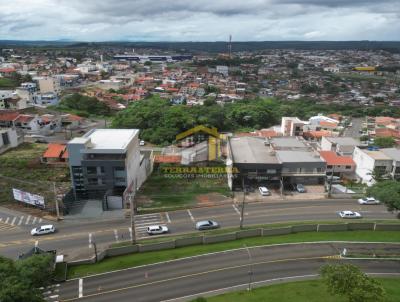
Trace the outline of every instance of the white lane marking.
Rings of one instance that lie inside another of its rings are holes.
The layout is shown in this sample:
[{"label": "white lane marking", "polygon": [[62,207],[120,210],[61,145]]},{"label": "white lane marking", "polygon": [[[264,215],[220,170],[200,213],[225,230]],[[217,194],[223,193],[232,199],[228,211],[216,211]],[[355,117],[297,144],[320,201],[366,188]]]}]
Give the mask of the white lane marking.
[{"label": "white lane marking", "polygon": [[30,214],[27,218],[26,223],[24,224],[28,225],[31,217],[31,216]]},{"label": "white lane marking", "polygon": [[232,206],[237,214],[241,215],[241,214],[239,210],[236,206],[237,205],[232,205]]},{"label": "white lane marking", "polygon": [[51,299],[54,299],[59,297],[59,295],[53,295],[48,297]]},{"label": "white lane marking", "polygon": [[18,224],[19,225],[21,225],[23,221],[24,217],[25,216],[21,216],[19,221]]},{"label": "white lane marking", "polygon": [[118,234],[118,230],[116,229],[114,229],[114,236],[116,241],[118,242],[119,240]]},{"label": "white lane marking", "polygon": [[35,223],[37,219],[37,217],[34,217],[33,222],[32,220],[32,224],[36,224]]},{"label": "white lane marking", "polygon": [[156,222],[161,220],[158,218],[153,218],[155,219],[150,219],[138,221],[135,219],[135,223],[142,224],[146,223],[147,222],[153,222],[151,221]]},{"label": "white lane marking", "polygon": [[78,297],[81,298],[83,297],[83,279],[81,278],[80,277],[79,282]]},{"label": "white lane marking", "polygon": [[132,236],[133,236],[132,229],[133,228],[129,227],[129,232],[131,241],[133,239]]},{"label": "white lane marking", "polygon": [[194,222],[195,221],[193,216],[190,210],[188,208],[187,212],[190,217],[190,219]]},{"label": "white lane marking", "polygon": [[171,221],[168,213],[166,212],[165,211],[165,215],[167,219],[168,224],[169,223],[171,223]]},{"label": "white lane marking", "polygon": [[40,224],[42,222],[42,218],[40,218],[39,221]]},{"label": "white lane marking", "polygon": [[142,223],[138,224],[139,225],[135,228],[141,227],[139,226],[144,226],[155,225],[161,222],[158,220],[153,222]]},{"label": "white lane marking", "polygon": [[89,249],[93,248],[92,247],[92,233],[89,233],[88,236],[89,245]]},{"label": "white lane marking", "polygon": [[35,243],[35,248],[39,247],[38,246],[38,240],[36,240]]},{"label": "white lane marking", "polygon": [[3,218],[0,218],[0,222],[2,222]]},{"label": "white lane marking", "polygon": [[6,225],[8,223],[9,219],[9,217],[7,217],[5,221]]},{"label": "white lane marking", "polygon": [[13,221],[12,219],[11,225],[14,225],[15,223],[15,221],[17,217],[14,216]]}]

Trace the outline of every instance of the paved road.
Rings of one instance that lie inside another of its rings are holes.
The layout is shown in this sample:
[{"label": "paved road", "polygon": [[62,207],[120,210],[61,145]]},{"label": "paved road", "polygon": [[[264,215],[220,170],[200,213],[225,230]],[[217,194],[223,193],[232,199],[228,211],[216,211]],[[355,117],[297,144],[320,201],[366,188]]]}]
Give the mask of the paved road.
[{"label": "paved road", "polygon": [[345,131],[344,134],[344,136],[349,137],[358,138],[362,135],[358,132],[362,129],[362,125],[365,120],[364,118],[352,118],[351,123],[352,123],[352,127],[348,127]]},{"label": "paved road", "polygon": [[81,279],[77,279],[61,284],[59,294],[60,301],[134,301],[146,302],[157,301],[163,301],[188,296],[187,300],[193,299],[193,295],[241,285],[246,286],[249,281],[249,272],[251,272],[252,283],[256,283],[277,278],[292,278],[296,276],[309,276],[316,277],[321,266],[327,263],[338,262],[350,262],[359,266],[368,273],[400,274],[400,261],[384,260],[348,260],[340,259],[339,254],[345,248],[349,250],[369,249],[382,250],[389,248],[400,252],[400,244],[382,244],[342,243],[329,242],[331,243],[297,244],[290,244],[239,249],[193,257],[107,273]]},{"label": "paved road", "polygon": [[[123,240],[129,240],[130,236],[129,228],[130,224],[129,219],[113,219],[115,220],[64,222],[54,223],[59,231],[55,234],[37,237],[30,236],[29,232],[32,226],[28,224],[15,225],[10,229],[0,230],[0,254],[14,258],[35,245],[45,249],[57,249],[59,253],[67,254],[70,259],[87,257],[93,255],[93,241],[99,248]],[[320,200],[314,201],[305,200],[301,201],[262,202],[246,204],[244,214],[244,225],[251,225],[293,221],[338,220],[337,212],[343,210],[361,211],[365,219],[394,219],[395,215],[387,212],[385,207],[381,205],[373,206],[359,206],[355,200]],[[146,237],[145,228],[152,224],[164,224],[168,226],[172,235],[195,232],[194,226],[196,221],[207,219],[213,219],[220,223],[222,228],[237,227],[240,221],[240,205],[227,204],[223,206],[175,211],[171,212],[141,215],[136,216],[136,230],[141,239]]]}]

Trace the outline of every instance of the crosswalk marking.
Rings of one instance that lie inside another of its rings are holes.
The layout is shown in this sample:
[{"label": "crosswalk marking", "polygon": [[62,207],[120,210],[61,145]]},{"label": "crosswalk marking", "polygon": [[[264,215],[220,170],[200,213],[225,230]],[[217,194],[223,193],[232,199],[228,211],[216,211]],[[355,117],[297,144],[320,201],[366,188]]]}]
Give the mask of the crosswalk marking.
[{"label": "crosswalk marking", "polygon": [[118,231],[119,230],[114,229],[114,235],[116,242],[119,242]]},{"label": "crosswalk marking", "polygon": [[19,221],[18,224],[19,225],[21,225],[24,218],[24,216],[21,216]]},{"label": "crosswalk marking", "polygon": [[[148,235],[147,232],[147,227],[151,225],[159,225],[163,224],[163,219],[161,215],[162,214],[156,213],[155,214],[151,214],[139,215],[135,216],[135,230],[138,237],[143,237]],[[168,222],[168,217],[166,216],[165,216],[167,220]]]},{"label": "crosswalk marking", "polygon": [[92,247],[92,233],[89,233],[88,235],[89,239],[88,237],[89,243],[89,249],[93,248]]},{"label": "crosswalk marking", "polygon": [[32,220],[32,224],[36,224],[35,223],[37,219],[37,217],[34,217],[33,222]]},{"label": "crosswalk marking", "polygon": [[40,218],[39,221],[39,223],[42,223],[42,218]]},{"label": "crosswalk marking", "polygon": [[241,215],[241,212],[239,210],[236,206],[237,205],[232,205],[234,209],[237,214]]},{"label": "crosswalk marking", "polygon": [[9,217],[7,217],[5,221],[6,225],[8,223],[9,219]]},{"label": "crosswalk marking", "polygon": [[29,215],[26,220],[26,223],[24,224],[28,225],[31,217],[31,215]]},{"label": "crosswalk marking", "polygon": [[167,219],[168,224],[169,223],[171,223],[171,221],[168,213],[166,212],[165,211],[165,215]]},{"label": "crosswalk marking", "polygon": [[11,223],[11,225],[14,225],[15,221],[17,217],[14,217]]},{"label": "crosswalk marking", "polygon": [[190,217],[190,219],[194,222],[195,221],[193,216],[190,210],[188,208],[187,212]]}]

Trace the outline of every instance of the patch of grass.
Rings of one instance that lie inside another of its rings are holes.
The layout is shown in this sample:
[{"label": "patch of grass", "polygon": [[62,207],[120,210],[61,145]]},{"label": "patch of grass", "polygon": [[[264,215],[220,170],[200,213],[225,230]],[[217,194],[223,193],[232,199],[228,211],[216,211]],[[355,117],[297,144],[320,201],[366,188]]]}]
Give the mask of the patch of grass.
[{"label": "patch of grass", "polygon": [[0,175],[4,177],[0,177],[0,202],[13,202],[12,188],[17,188],[26,191],[44,196],[46,200],[54,199],[54,193],[50,182],[55,182],[63,186],[70,183],[68,166],[48,166],[40,162],[40,158],[47,148],[47,144],[42,144],[24,143],[16,148],[9,150],[0,156]]},{"label": "patch of grass", "polygon": [[72,278],[84,276],[147,264],[170,260],[212,252],[216,252],[243,247],[243,245],[252,246],[266,245],[284,243],[310,242],[323,241],[333,241],[338,240],[342,241],[383,242],[400,242],[400,232],[392,231],[349,231],[347,232],[317,232],[299,233],[279,236],[259,237],[243,239],[219,243],[204,245],[200,245],[178,248],[167,250],[142,253],[138,253],[115,257],[105,259],[98,263],[71,267],[68,272],[68,278]]},{"label": "patch of grass", "polygon": [[18,82],[12,79],[8,78],[0,78],[0,88],[6,89],[10,89],[15,88],[18,86]]},{"label": "patch of grass", "polygon": [[[332,295],[328,293],[326,285],[320,280],[312,280],[308,281],[302,281],[278,284],[257,288],[250,291],[241,291],[230,293],[208,298],[203,298],[202,302],[228,302],[232,301],[239,302],[259,302],[263,301],[296,302],[318,302],[322,301],[327,302],[344,302],[348,300],[340,296]],[[387,294],[387,298],[386,302],[392,302],[399,301],[400,293],[399,278],[377,278],[377,279],[385,289]]]},{"label": "patch of grass", "polygon": [[139,207],[145,211],[154,208],[172,208],[176,209],[185,207],[195,205],[197,201],[196,197],[203,194],[218,193],[222,195],[221,198],[230,197],[232,193],[227,185],[226,179],[209,179],[203,178],[187,179],[167,178],[163,174],[155,172],[149,178],[141,188],[137,198]]}]

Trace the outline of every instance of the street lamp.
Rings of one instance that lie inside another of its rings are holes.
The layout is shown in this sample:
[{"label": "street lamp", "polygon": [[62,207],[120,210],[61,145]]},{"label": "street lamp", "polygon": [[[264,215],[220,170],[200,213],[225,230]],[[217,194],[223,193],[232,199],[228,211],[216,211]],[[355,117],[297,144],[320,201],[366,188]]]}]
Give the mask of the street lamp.
[{"label": "street lamp", "polygon": [[246,244],[244,244],[244,248],[246,249],[248,256],[249,263],[248,276],[249,277],[247,290],[250,291],[251,291],[252,287],[252,278],[253,274],[252,263],[252,257],[249,249]]}]

